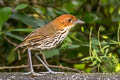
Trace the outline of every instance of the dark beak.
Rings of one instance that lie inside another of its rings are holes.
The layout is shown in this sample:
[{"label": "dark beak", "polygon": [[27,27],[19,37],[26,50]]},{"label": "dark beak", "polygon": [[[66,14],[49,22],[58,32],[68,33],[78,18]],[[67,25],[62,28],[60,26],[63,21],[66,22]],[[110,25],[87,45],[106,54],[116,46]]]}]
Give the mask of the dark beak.
[{"label": "dark beak", "polygon": [[85,22],[81,20],[77,20],[76,23],[82,24],[86,23]]}]

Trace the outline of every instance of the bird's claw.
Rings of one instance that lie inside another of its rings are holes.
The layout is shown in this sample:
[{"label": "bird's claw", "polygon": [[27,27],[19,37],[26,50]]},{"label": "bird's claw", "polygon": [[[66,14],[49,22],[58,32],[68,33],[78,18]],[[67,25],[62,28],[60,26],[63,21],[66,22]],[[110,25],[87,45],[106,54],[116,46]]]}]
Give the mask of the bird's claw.
[{"label": "bird's claw", "polygon": [[59,72],[49,71],[47,72],[41,72],[39,73],[48,74],[63,74],[65,72]]},{"label": "bird's claw", "polygon": [[45,74],[41,74],[33,72],[26,72],[28,73],[24,73],[24,75],[28,75],[35,76],[40,76]]}]

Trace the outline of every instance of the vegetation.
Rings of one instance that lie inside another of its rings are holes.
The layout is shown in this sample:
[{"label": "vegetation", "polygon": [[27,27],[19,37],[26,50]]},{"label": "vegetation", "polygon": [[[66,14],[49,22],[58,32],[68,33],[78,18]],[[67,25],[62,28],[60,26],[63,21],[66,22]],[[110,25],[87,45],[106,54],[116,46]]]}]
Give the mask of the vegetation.
[{"label": "vegetation", "polygon": [[[67,13],[74,15],[78,18],[84,21],[85,21],[85,25],[78,25],[72,29],[70,33],[66,39],[64,41],[58,48],[48,51],[44,51],[44,53],[46,57],[49,64],[56,65],[60,65],[69,67],[81,70],[87,72],[120,72],[120,1],[118,0],[1,0],[0,3],[0,59],[0,70],[3,71],[26,71],[27,69],[28,68],[14,69],[4,69],[4,66],[21,66],[27,64],[27,52],[26,52],[22,54],[22,49],[20,49],[20,53],[16,51],[13,51],[16,45],[17,44],[21,43],[21,42],[24,38],[26,36],[33,30],[45,24],[46,24],[54,19],[58,16]],[[33,56],[33,60],[34,64],[39,64],[35,58]],[[40,70],[39,67],[35,70],[40,71],[44,69],[45,68],[40,68]]]}]

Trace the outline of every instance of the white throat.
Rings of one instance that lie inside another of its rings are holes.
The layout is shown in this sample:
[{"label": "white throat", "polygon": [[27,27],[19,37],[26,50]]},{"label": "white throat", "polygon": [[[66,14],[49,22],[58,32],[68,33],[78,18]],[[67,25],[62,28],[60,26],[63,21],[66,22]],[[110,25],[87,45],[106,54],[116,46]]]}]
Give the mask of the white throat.
[{"label": "white throat", "polygon": [[71,28],[75,26],[75,24],[68,26],[65,28],[64,29],[69,31]]}]

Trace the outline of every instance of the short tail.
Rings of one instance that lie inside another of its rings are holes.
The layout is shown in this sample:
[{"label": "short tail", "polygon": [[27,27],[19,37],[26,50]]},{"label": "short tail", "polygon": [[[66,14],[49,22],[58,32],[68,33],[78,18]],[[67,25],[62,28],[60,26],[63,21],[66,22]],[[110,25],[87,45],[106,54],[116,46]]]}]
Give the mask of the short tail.
[{"label": "short tail", "polygon": [[17,45],[15,49],[12,51],[15,51],[19,48],[25,48],[23,51],[24,52],[25,52],[27,48],[26,49],[25,46],[27,47],[27,43],[26,45],[23,41],[21,44]]}]

